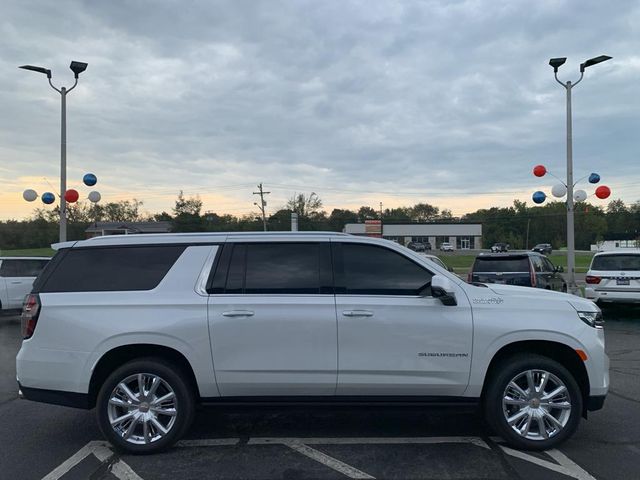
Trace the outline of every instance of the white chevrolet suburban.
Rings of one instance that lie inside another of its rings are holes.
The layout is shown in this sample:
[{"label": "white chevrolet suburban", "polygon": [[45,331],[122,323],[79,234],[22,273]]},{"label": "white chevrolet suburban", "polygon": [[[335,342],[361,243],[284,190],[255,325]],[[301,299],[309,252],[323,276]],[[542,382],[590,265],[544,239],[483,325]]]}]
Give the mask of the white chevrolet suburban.
[{"label": "white chevrolet suburban", "polygon": [[561,293],[504,285],[469,284],[423,256],[393,242],[334,233],[175,234],[112,236],[56,245],[58,252],[39,277],[23,308],[23,344],[17,356],[17,380],[22,397],[32,400],[83,408],[96,408],[97,420],[106,438],[117,448],[134,453],[150,453],[169,447],[188,430],[196,403],[323,401],[341,403],[351,402],[474,403],[481,406],[490,425],[513,446],[529,449],[548,449],[569,437],[587,411],[601,409],[610,384],[601,313],[593,302]]}]

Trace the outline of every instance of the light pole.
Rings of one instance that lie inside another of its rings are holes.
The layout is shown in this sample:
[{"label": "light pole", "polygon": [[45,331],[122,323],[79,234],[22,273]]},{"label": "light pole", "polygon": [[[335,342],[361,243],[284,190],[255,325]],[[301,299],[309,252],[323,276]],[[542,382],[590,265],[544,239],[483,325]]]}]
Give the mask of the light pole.
[{"label": "light pole", "polygon": [[67,237],[66,226],[67,221],[66,214],[66,199],[65,199],[66,185],[66,95],[75,88],[78,82],[79,74],[86,70],[88,64],[82,62],[72,61],[69,68],[74,72],[75,81],[72,87],[68,89],[66,87],[56,88],[52,83],[51,79],[52,75],[50,69],[31,65],[24,65],[19,68],[45,74],[51,87],[61,95],[61,164],[60,187],[60,192],[59,196],[60,200],[59,242],[65,242]]},{"label": "light pole", "polygon": [[557,82],[566,89],[566,132],[567,144],[566,148],[567,164],[567,267],[569,278],[567,288],[569,293],[576,295],[578,291],[575,279],[575,253],[574,220],[574,191],[572,149],[572,122],[571,93],[572,89],[582,80],[586,68],[613,58],[605,55],[603,55],[589,59],[580,65],[580,77],[574,84],[570,81],[564,83],[558,79],[557,73],[560,66],[566,62],[566,57],[549,59],[549,64],[554,70],[554,76]]}]

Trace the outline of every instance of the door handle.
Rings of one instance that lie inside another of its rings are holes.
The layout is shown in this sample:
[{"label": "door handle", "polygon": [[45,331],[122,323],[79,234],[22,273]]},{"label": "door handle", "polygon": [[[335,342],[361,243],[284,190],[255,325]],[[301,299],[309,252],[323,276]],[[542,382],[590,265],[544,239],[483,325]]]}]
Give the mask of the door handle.
[{"label": "door handle", "polygon": [[254,315],[254,312],[249,310],[234,310],[232,311],[227,311],[222,313],[223,316],[228,317],[249,317]]},{"label": "door handle", "polygon": [[372,311],[364,310],[347,310],[342,312],[343,316],[350,317],[370,317],[374,316]]},{"label": "door handle", "polygon": [[11,284],[22,284],[22,282],[20,281],[12,281]]}]

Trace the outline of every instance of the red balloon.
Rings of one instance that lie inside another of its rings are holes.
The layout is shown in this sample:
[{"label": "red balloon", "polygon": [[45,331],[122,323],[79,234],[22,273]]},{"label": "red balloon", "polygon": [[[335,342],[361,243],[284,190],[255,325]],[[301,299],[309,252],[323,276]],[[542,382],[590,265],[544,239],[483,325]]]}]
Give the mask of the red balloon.
[{"label": "red balloon", "polygon": [[533,173],[536,177],[540,177],[544,176],[547,172],[546,167],[543,165],[538,165],[533,168]]},{"label": "red balloon", "polygon": [[611,193],[611,191],[609,187],[603,185],[598,187],[595,191],[595,195],[600,199],[605,199],[609,197]]},{"label": "red balloon", "polygon": [[77,190],[73,189],[68,189],[65,193],[64,197],[67,202],[72,203],[76,203],[79,198],[79,194]]}]

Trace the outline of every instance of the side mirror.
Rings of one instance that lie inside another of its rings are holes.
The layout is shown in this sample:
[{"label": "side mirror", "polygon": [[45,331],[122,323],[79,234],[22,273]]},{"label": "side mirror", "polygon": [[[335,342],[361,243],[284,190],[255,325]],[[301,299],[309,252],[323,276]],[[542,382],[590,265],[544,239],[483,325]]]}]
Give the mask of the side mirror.
[{"label": "side mirror", "polygon": [[457,306],[457,300],[455,294],[455,285],[447,278],[440,275],[434,275],[431,280],[431,292],[433,297],[439,299],[443,305],[452,306]]},{"label": "side mirror", "polygon": [[555,271],[561,273],[565,272],[564,271],[564,270],[563,266],[559,265],[555,267]]}]

